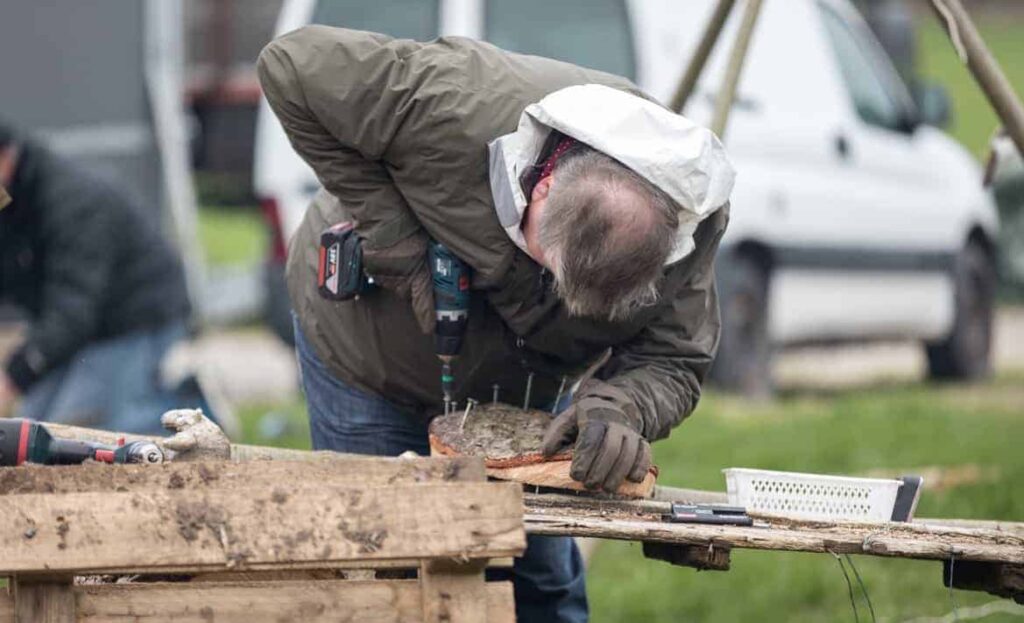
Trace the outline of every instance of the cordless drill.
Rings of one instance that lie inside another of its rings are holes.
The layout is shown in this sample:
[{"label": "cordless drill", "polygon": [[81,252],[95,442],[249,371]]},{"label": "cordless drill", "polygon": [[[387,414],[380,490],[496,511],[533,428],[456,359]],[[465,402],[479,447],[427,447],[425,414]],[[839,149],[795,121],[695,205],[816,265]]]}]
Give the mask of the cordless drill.
[{"label": "cordless drill", "polygon": [[160,448],[150,441],[139,441],[113,446],[84,441],[56,438],[42,425],[28,419],[0,419],[0,466],[16,466],[28,462],[46,465],[67,465],[80,464],[87,460],[111,463],[162,463],[164,456]]},{"label": "cordless drill", "polygon": [[[450,411],[454,381],[451,364],[459,352],[468,322],[470,270],[466,264],[441,243],[431,241],[428,248],[428,259],[432,281],[436,317],[435,334],[435,351],[442,364],[442,386],[445,414]],[[372,278],[366,275],[363,264],[362,241],[351,221],[334,224],[322,232],[319,247],[317,283],[320,295],[328,300],[343,301],[354,299],[373,290],[376,286]]]},{"label": "cordless drill", "polygon": [[429,247],[429,259],[433,288],[436,319],[435,332],[435,351],[442,364],[441,378],[445,413],[449,413],[451,409],[454,380],[451,364],[460,351],[464,335],[468,324],[470,296],[469,286],[470,280],[470,268],[446,247],[440,243],[432,241]]}]

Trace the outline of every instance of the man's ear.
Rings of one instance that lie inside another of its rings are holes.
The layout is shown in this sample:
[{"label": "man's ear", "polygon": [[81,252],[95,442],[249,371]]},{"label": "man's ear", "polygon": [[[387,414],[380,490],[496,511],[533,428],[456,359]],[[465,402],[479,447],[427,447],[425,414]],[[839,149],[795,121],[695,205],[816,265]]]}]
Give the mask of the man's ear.
[{"label": "man's ear", "polygon": [[542,179],[535,185],[531,194],[531,201],[542,200],[547,198],[552,185],[554,176],[553,175],[549,175]]}]

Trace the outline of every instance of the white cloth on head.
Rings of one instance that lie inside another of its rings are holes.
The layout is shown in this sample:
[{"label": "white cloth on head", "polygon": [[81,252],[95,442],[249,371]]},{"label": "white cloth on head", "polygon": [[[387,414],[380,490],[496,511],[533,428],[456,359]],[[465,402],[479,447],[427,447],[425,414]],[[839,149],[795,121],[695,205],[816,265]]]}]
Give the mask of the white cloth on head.
[{"label": "white cloth on head", "polygon": [[670,264],[685,258],[694,248],[693,234],[699,223],[727,202],[734,184],[735,172],[722,143],[710,130],[643,98],[602,85],[589,84],[568,87],[552,93],[524,109],[515,132],[500,137],[489,143],[491,188],[499,218],[511,239],[525,251],[526,245],[520,226],[528,201],[519,182],[521,174],[536,162],[552,129],[562,132],[615,159],[666,192],[679,206],[680,223],[675,248],[666,263]]}]

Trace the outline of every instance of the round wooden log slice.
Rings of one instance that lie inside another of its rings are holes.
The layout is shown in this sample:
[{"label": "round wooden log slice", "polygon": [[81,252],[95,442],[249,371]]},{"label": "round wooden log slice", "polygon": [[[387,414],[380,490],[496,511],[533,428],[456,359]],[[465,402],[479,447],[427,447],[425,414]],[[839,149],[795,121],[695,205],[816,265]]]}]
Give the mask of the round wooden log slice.
[{"label": "round wooden log slice", "polygon": [[572,458],[571,447],[551,457],[544,457],[540,450],[543,436],[553,417],[550,413],[537,410],[526,410],[499,403],[475,406],[463,422],[464,409],[434,418],[429,426],[429,437],[432,453],[449,456],[465,455],[482,457],[487,468],[506,468],[551,461],[566,461]]}]

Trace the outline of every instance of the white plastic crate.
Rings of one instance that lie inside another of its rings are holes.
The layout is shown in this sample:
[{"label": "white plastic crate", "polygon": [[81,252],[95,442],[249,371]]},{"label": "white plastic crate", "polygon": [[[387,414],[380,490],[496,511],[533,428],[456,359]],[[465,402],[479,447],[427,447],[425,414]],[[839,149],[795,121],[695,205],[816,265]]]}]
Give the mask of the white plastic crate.
[{"label": "white plastic crate", "polygon": [[743,506],[754,512],[804,519],[871,521],[890,521],[901,481],[894,480],[846,477],[738,468],[724,469],[730,505]]}]

